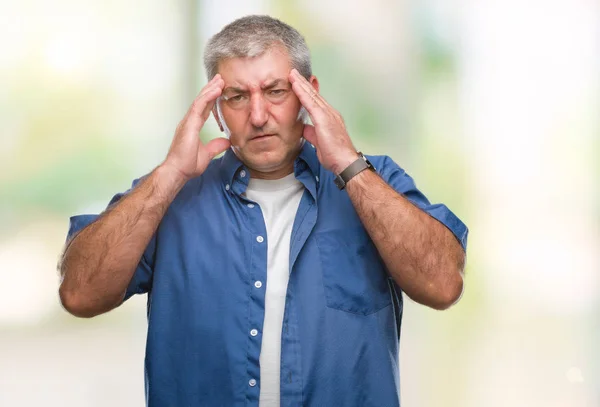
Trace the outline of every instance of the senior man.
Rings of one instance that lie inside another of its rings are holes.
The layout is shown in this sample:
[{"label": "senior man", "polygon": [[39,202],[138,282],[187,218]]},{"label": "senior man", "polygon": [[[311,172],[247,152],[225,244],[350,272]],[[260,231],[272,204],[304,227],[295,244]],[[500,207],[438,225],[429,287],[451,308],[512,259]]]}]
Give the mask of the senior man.
[{"label": "senior man", "polygon": [[[441,310],[455,303],[462,294],[467,227],[444,205],[431,205],[406,172],[387,156],[364,156],[354,148],[341,116],[319,93],[319,82],[312,73],[309,51],[302,35],[287,24],[267,16],[247,16],[229,24],[207,42],[204,59],[208,81],[177,128],[166,159],[125,193],[116,195],[102,214],[72,216],[67,244],[60,265],[62,279],[59,292],[63,307],[75,316],[90,317],[112,310],[134,294],[148,293],[148,328],[145,367],[147,406],[328,406],[387,407],[400,405],[398,358],[403,292],[417,302]],[[226,138],[216,138],[204,145],[197,135],[212,112]],[[305,124],[309,114],[315,127]]]}]

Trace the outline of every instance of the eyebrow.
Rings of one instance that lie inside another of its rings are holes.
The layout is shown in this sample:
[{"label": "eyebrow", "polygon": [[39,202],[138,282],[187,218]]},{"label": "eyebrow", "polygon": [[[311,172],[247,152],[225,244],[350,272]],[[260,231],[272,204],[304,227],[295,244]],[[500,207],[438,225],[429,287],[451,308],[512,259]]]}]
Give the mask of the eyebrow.
[{"label": "eyebrow", "polygon": [[[266,90],[271,89],[281,84],[289,85],[289,82],[287,80],[279,78],[261,87],[262,90]],[[248,90],[237,87],[230,86],[232,87],[226,87],[223,91],[223,93],[227,92],[228,93],[232,92],[235,93],[243,94],[248,93]]]},{"label": "eyebrow", "polygon": [[271,89],[281,84],[288,85],[289,83],[287,80],[283,79],[279,78],[281,79],[277,79],[270,83],[262,87],[263,90]]}]

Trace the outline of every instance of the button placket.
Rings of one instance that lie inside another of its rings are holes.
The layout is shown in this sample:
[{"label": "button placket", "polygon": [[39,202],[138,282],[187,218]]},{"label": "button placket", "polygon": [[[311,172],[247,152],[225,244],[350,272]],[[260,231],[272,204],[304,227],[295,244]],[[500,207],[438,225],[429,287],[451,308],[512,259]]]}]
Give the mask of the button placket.
[{"label": "button placket", "polygon": [[[248,350],[247,354],[248,366],[246,379],[249,384],[247,388],[249,400],[258,402],[259,394],[258,394],[260,375],[261,331],[265,313],[265,290],[260,289],[266,280],[267,246],[267,233],[261,209],[256,203],[246,200],[243,209],[249,222],[250,235],[245,235],[253,247],[250,250],[251,257],[250,262],[251,268],[250,272],[249,291],[251,305],[248,309],[247,330]],[[250,176],[246,169],[245,179],[239,171],[237,178],[240,185],[247,182]]]}]

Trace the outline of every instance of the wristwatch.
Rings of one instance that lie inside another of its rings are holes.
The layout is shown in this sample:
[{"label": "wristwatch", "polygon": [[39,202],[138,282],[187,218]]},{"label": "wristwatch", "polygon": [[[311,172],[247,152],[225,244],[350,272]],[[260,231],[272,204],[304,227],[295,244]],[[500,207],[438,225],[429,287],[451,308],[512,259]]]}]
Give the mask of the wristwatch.
[{"label": "wristwatch", "polygon": [[335,177],[334,182],[337,187],[341,190],[344,189],[348,181],[359,173],[366,169],[371,169],[369,170],[375,171],[374,167],[368,159],[360,152],[358,152],[359,158],[351,164],[339,174]]}]

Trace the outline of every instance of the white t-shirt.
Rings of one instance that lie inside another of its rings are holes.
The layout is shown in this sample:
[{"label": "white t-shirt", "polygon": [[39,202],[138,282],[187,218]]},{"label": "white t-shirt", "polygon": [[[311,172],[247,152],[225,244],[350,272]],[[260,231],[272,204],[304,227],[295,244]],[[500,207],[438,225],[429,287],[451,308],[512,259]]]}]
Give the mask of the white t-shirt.
[{"label": "white t-shirt", "polygon": [[250,179],[245,196],[259,205],[265,221],[268,247],[266,293],[265,298],[265,311],[260,359],[260,392],[259,407],[280,407],[280,370],[281,338],[282,326],[289,273],[290,240],[293,224],[304,189],[304,185],[296,179],[293,173],[285,177],[277,180]]}]

